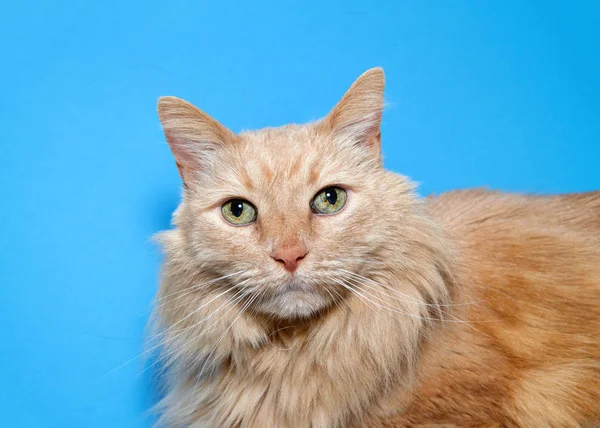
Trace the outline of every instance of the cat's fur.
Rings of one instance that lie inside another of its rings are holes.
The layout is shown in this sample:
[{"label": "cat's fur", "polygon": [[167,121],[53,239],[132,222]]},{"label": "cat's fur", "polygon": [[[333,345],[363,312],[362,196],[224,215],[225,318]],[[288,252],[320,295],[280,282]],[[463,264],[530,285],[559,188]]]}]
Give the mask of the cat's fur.
[{"label": "cat's fur", "polygon": [[[380,68],[363,73],[328,116],[315,123],[234,134],[193,106],[172,96],[160,99],[158,111],[185,185],[183,201],[174,216],[174,229],[160,234],[166,257],[155,314],[161,334],[161,358],[166,367],[167,394],[161,405],[161,423],[167,426],[256,427],[397,427],[440,424],[447,426],[564,427],[600,425],[600,193],[542,197],[507,194],[479,190],[451,192],[427,199],[418,198],[407,178],[382,169],[379,131],[383,102],[384,76]],[[321,189],[334,184],[349,190],[348,202],[340,214],[317,217],[310,209],[311,198]],[[219,206],[232,197],[248,199],[258,208],[257,222],[244,227],[233,227],[222,218]],[[273,258],[273,251],[298,245],[309,251],[292,276]]]}]

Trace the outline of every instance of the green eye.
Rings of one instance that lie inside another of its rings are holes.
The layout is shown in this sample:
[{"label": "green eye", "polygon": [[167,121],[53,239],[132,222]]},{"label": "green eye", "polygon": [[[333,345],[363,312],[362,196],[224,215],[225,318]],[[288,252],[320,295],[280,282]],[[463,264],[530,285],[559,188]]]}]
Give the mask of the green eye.
[{"label": "green eye", "polygon": [[314,198],[311,205],[313,212],[320,214],[333,214],[339,212],[345,205],[347,198],[347,193],[344,189],[337,187],[327,187],[319,192]]},{"label": "green eye", "polygon": [[223,217],[230,223],[237,226],[246,225],[256,220],[257,213],[255,207],[248,201],[241,199],[231,199],[221,206],[221,210]]}]

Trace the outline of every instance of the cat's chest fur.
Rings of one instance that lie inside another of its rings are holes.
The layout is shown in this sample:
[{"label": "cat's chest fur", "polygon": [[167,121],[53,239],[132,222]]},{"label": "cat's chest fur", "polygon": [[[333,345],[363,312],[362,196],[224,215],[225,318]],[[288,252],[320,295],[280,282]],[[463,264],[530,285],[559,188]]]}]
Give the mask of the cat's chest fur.
[{"label": "cat's chest fur", "polygon": [[[195,423],[200,426],[299,427],[325,427],[346,426],[352,421],[363,420],[362,412],[355,412],[372,401],[379,391],[383,390],[403,377],[408,363],[400,348],[388,350],[385,361],[372,353],[380,351],[371,343],[378,335],[370,334],[368,326],[361,326],[362,321],[359,315],[353,318],[346,313],[335,312],[325,316],[314,331],[274,330],[268,336],[268,342],[256,349],[239,352],[233,351],[226,362],[219,368],[215,376],[200,383],[203,397],[220,397],[203,401]],[[381,330],[390,336],[398,326],[388,322]],[[382,319],[374,320],[375,324],[385,322],[385,313]],[[350,305],[349,311],[358,310]]]}]

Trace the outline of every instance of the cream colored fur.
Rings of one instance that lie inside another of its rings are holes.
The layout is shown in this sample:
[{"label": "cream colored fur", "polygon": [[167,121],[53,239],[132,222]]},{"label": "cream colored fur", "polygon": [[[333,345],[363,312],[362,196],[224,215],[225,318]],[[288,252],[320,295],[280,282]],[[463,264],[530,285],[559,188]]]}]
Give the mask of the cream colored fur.
[{"label": "cream colored fur", "polygon": [[[324,120],[304,125],[291,125],[235,134],[190,104],[173,97],[161,98],[158,111],[185,185],[183,199],[174,216],[174,229],[159,235],[166,256],[155,316],[161,341],[160,356],[169,390],[160,407],[164,426],[275,427],[410,426],[421,423],[450,423],[462,426],[497,424],[520,426],[551,426],[551,422],[600,421],[600,410],[584,410],[595,396],[592,388],[581,387],[583,398],[568,406],[569,393],[552,395],[549,390],[578,387],[579,380],[568,386],[560,371],[600,388],[598,333],[587,327],[600,327],[598,299],[585,309],[590,316],[586,327],[570,326],[580,339],[572,346],[588,348],[583,353],[574,352],[544,365],[515,363],[528,356],[498,350],[512,325],[505,305],[513,305],[520,268],[531,269],[531,251],[553,252],[543,245],[561,248],[562,242],[538,243],[533,237],[523,245],[535,246],[521,256],[519,236],[499,254],[488,248],[486,241],[500,238],[485,228],[489,216],[509,238],[514,228],[531,232],[533,202],[523,196],[521,209],[514,197],[479,192],[451,194],[435,200],[419,199],[407,178],[382,169],[379,132],[383,102],[383,71],[374,68],[361,76]],[[588,298],[600,298],[600,271],[591,265],[600,262],[600,197],[592,195],[588,202],[572,202],[573,210],[591,209],[584,222],[589,238],[573,231],[578,260],[572,261],[562,285],[570,284],[576,276],[590,279]],[[348,189],[348,202],[340,214],[315,216],[309,202],[320,189],[333,184]],[[259,211],[256,223],[234,228],[221,217],[220,205],[234,197],[250,200]],[[293,276],[272,258],[274,250],[299,241],[309,250]],[[500,369],[515,383],[487,395],[470,386],[476,374],[485,389]],[[528,342],[539,333],[519,320],[517,337],[525,349],[548,349]],[[494,274],[477,270],[494,259],[501,267]],[[544,254],[534,272],[543,272],[545,263],[553,263],[552,254]],[[542,293],[547,279],[536,279],[532,294]],[[544,368],[552,373],[542,382],[536,381],[537,371]],[[573,228],[568,213],[554,222]],[[525,304],[515,317],[533,316]],[[535,401],[554,408],[545,412],[536,409]],[[556,313],[550,310],[541,313],[552,318]],[[549,323],[553,334],[562,329]],[[516,277],[504,286],[512,271]],[[551,233],[546,228],[533,236]],[[490,297],[488,288],[499,291]]]}]

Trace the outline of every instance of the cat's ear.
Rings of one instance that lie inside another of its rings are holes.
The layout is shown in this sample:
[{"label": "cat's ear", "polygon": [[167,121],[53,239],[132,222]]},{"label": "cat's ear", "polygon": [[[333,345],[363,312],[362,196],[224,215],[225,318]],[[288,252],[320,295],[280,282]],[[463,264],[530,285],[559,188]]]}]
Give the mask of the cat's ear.
[{"label": "cat's ear", "polygon": [[236,138],[235,134],[193,105],[176,97],[167,96],[159,98],[158,105],[158,113],[167,141],[176,160],[177,166],[184,183],[196,172],[202,170],[204,162],[211,162],[207,158],[213,154],[222,145]]},{"label": "cat's ear", "polygon": [[384,103],[383,98],[385,82],[384,73],[381,68],[371,68],[357,78],[338,103],[326,117],[324,122],[331,130],[338,140],[346,144],[351,144],[357,146],[362,146],[371,150],[380,158],[380,128]]}]

